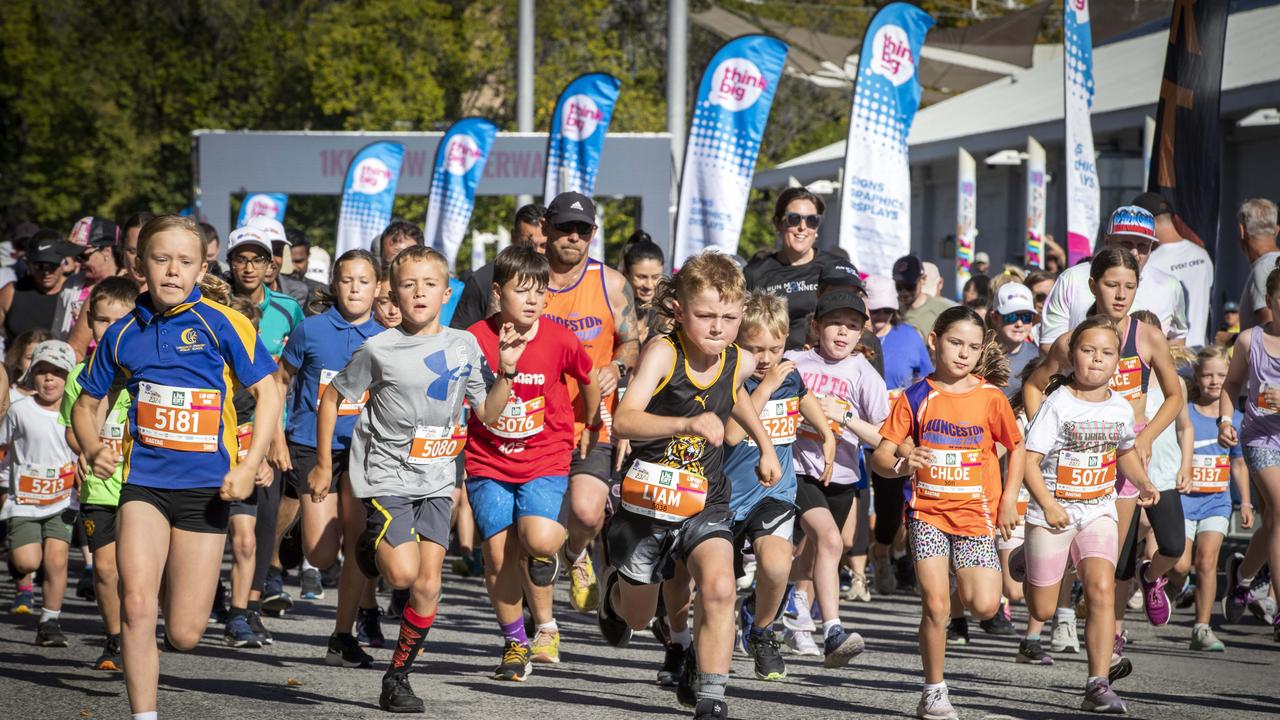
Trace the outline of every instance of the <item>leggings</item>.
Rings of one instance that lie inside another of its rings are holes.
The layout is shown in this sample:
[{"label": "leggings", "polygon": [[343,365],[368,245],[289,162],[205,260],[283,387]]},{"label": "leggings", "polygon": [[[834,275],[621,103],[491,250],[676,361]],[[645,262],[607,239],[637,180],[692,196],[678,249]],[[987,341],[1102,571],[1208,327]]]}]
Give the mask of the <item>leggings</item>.
[{"label": "leggings", "polygon": [[857,523],[851,549],[849,555],[854,557],[866,555],[868,551],[870,534],[868,529],[869,521],[870,501],[868,497],[869,492],[864,491],[859,494],[853,511],[855,515]]},{"label": "leggings", "polygon": [[276,537],[277,514],[282,492],[283,480],[280,472],[272,470],[275,474],[273,482],[267,487],[258,488],[258,505],[255,529],[256,549],[255,566],[251,589],[261,591],[274,553]]},{"label": "leggings", "polygon": [[[1185,548],[1185,526],[1180,494],[1175,490],[1168,490],[1160,493],[1160,498],[1155,506],[1137,509],[1145,512],[1156,539],[1158,553],[1164,557],[1180,558]],[[1135,576],[1137,561],[1137,547],[1140,524],[1139,512],[1135,512],[1127,534],[1120,546],[1119,558],[1117,563],[1116,578],[1122,580],[1130,580]]]},{"label": "leggings", "polygon": [[905,478],[885,478],[872,473],[871,480],[874,491],[874,506],[876,518],[875,542],[881,545],[891,545],[902,524],[905,505],[904,490]]}]

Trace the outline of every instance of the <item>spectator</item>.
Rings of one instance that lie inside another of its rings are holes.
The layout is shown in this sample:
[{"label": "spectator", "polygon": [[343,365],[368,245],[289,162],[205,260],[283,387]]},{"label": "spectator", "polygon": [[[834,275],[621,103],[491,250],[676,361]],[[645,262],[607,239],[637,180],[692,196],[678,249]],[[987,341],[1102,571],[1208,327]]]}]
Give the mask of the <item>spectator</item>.
[{"label": "spectator", "polygon": [[[495,299],[492,288],[494,267],[492,262],[472,271],[463,288],[450,323],[452,328],[465,329],[485,318],[494,310]],[[542,231],[541,222],[546,213],[546,208],[539,204],[527,204],[518,209],[514,217],[511,239],[512,245],[529,245],[539,252],[545,253],[546,238]]]},{"label": "spectator", "polygon": [[909,255],[898,259],[893,266],[893,278],[899,303],[899,309],[906,322],[917,329],[922,338],[927,338],[939,314],[956,304],[943,298],[926,293],[924,288],[931,283],[926,276],[924,264],[915,256]]},{"label": "spectator", "polygon": [[1241,248],[1251,264],[1251,270],[1245,285],[1239,305],[1239,325],[1241,332],[1257,325],[1265,325],[1271,321],[1271,313],[1266,304],[1266,280],[1280,258],[1280,251],[1277,247],[1277,206],[1270,199],[1248,199],[1242,204],[1238,216],[1238,227]]},{"label": "spectator", "polygon": [[984,276],[988,274],[990,262],[988,253],[979,251],[975,254],[971,268],[971,274],[974,276]]},{"label": "spectator", "polygon": [[1171,206],[1160,193],[1148,192],[1136,197],[1132,204],[1150,211],[1155,219],[1155,230],[1159,244],[1154,248],[1148,261],[1149,265],[1175,277],[1182,285],[1187,304],[1185,312],[1188,322],[1187,345],[1197,350],[1206,344],[1209,321],[1209,312],[1214,276],[1214,266],[1206,250],[1199,245],[1182,237],[1175,225]]},{"label": "spectator", "polygon": [[[137,270],[137,242],[142,227],[155,216],[151,212],[141,211],[129,217],[125,222],[122,228],[122,239],[120,248],[119,261],[123,274],[136,282],[142,291],[146,291],[145,279]],[[214,236],[216,241],[216,232]]]},{"label": "spectator", "polygon": [[61,272],[63,260],[77,254],[81,248],[63,240],[53,230],[40,230],[29,240],[27,255],[29,273],[15,283],[0,290],[0,308],[6,337],[9,341],[28,330],[51,330],[60,295],[67,277]]},{"label": "spectator", "polygon": [[931,262],[922,262],[923,267],[924,283],[922,290],[924,293],[932,297],[941,297],[944,285],[944,281],[937,265]]}]

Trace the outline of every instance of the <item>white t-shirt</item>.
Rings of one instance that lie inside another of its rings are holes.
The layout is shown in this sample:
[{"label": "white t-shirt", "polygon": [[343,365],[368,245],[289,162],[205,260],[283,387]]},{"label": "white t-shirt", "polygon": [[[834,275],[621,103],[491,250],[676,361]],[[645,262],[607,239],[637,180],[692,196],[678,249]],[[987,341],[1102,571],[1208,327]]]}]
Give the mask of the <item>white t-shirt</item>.
[{"label": "white t-shirt", "polygon": [[[1181,449],[1176,435],[1176,420],[1157,436],[1152,445],[1152,455],[1147,467],[1148,477],[1158,491],[1165,492],[1176,488],[1177,473],[1181,464]],[[1146,411],[1149,421],[1158,412],[1165,398],[1159,384],[1153,376],[1147,395]]]},{"label": "white t-shirt", "polygon": [[1214,275],[1214,266],[1207,251],[1194,242],[1185,241],[1158,245],[1148,259],[1147,268],[1156,268],[1176,278],[1183,287],[1186,304],[1184,312],[1188,322],[1186,343],[1189,347],[1198,348],[1206,344]]},{"label": "white t-shirt", "polygon": [[1259,324],[1257,311],[1266,307],[1266,281],[1271,272],[1277,267],[1277,263],[1280,259],[1280,251],[1274,251],[1265,254],[1252,264],[1249,275],[1245,284],[1239,306],[1239,323],[1241,332]]},{"label": "white t-shirt", "polygon": [[[1063,271],[1056,280],[1043,307],[1040,344],[1051,344],[1085,320],[1089,309],[1096,301],[1089,287],[1089,264],[1080,264]],[[1188,334],[1185,292],[1176,278],[1148,264],[1141,273],[1137,292],[1131,310],[1147,310],[1153,312],[1160,320],[1167,338],[1172,340],[1186,338]]]},{"label": "white t-shirt", "polygon": [[[1101,515],[1116,518],[1114,489],[1097,498],[1074,499],[1057,495],[1059,465],[1103,470],[1109,461],[1114,462],[1115,451],[1132,448],[1135,442],[1134,415],[1130,404],[1117,393],[1110,392],[1107,400],[1100,402],[1087,402],[1077,397],[1069,387],[1062,387],[1047,396],[1030,424],[1026,437],[1026,451],[1044,454],[1040,467],[1046,488],[1066,511],[1072,522],[1082,527]],[[1042,508],[1032,499],[1027,509],[1026,523],[1047,527]],[[1106,475],[1114,482],[1118,475],[1113,466]],[[1063,494],[1070,494],[1065,486]]]},{"label": "white t-shirt", "polygon": [[10,492],[0,513],[0,520],[12,517],[44,518],[60,512],[69,506],[71,494],[55,503],[46,505],[20,504],[16,501],[18,477],[25,467],[30,474],[37,469],[56,469],[74,461],[75,455],[65,440],[65,428],[58,423],[58,406],[48,410],[40,406],[33,397],[23,397],[12,404],[8,413],[0,424],[0,444],[9,444],[11,460],[9,478]]}]

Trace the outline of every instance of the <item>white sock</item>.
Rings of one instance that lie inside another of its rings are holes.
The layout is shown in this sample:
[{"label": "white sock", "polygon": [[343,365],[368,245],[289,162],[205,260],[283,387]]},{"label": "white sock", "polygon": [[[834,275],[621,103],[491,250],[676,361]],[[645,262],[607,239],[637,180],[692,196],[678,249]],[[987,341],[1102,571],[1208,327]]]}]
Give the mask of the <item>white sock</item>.
[{"label": "white sock", "polygon": [[309,570],[319,570],[313,565],[304,557],[302,561],[302,565],[301,569],[304,571]]},{"label": "white sock", "polygon": [[673,642],[686,649],[690,647],[692,642],[691,628],[687,627],[681,631],[672,631],[671,637]]},{"label": "white sock", "polygon": [[1197,631],[1201,628],[1209,629],[1209,625],[1207,623],[1201,624],[1203,623],[1196,623],[1193,627],[1193,632]]},{"label": "white sock", "polygon": [[1042,639],[1040,633],[1029,633],[1025,635],[1025,640],[1033,642],[1038,642]]},{"label": "white sock", "polygon": [[62,611],[52,610],[45,607],[42,611],[41,617],[39,622],[41,624],[50,620],[58,620]]},{"label": "white sock", "polygon": [[832,628],[838,628],[842,630],[841,620],[837,619],[832,620],[827,620],[823,622],[822,627],[823,636],[824,638],[830,635]]},{"label": "white sock", "polygon": [[922,687],[926,692],[931,690],[938,689],[946,690],[946,685],[945,681],[934,684],[926,684]]},{"label": "white sock", "polygon": [[158,715],[157,711],[146,711],[148,712],[134,713],[132,715],[132,720],[158,720]]},{"label": "white sock", "polygon": [[537,632],[545,631],[553,634],[558,632],[558,623],[553,619],[546,623],[537,625]]},{"label": "white sock", "polygon": [[1060,622],[1075,622],[1076,618],[1076,613],[1074,608],[1058,608],[1055,613],[1056,619]]}]

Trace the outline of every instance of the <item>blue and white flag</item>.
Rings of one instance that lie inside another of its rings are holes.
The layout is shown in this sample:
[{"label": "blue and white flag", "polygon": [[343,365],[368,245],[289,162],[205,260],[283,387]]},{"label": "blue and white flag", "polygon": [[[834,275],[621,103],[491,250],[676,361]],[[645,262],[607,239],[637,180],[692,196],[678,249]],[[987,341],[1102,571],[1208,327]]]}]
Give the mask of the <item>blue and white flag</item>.
[{"label": "blue and white flag", "polygon": [[442,138],[436,154],[431,183],[425,230],[426,244],[444,254],[452,271],[455,265],[455,259],[467,229],[474,207],[476,188],[482,176],[497,130],[495,123],[483,118],[465,118],[454,123]]},{"label": "blue and white flag", "polygon": [[766,35],[747,35],[727,42],[712,58],[701,80],[687,141],[676,220],[673,268],[679,268],[687,258],[708,248],[731,254],[737,252],[740,233],[760,145],[789,47],[782,41]]},{"label": "blue and white flag", "polygon": [[348,168],[342,196],[335,247],[335,258],[352,249],[369,249],[371,243],[391,221],[394,200],[404,154],[404,146],[399,143],[380,141],[366,146],[356,153]]},{"label": "blue and white flag", "polygon": [[544,189],[544,204],[549,204],[554,197],[563,192],[577,192],[588,196],[592,196],[604,142],[620,90],[621,80],[605,73],[591,73],[580,76],[568,84],[562,92],[556,105],[548,140]]},{"label": "blue and white flag", "polygon": [[236,227],[241,227],[254,217],[265,216],[272,217],[283,224],[285,216],[288,196],[282,193],[248,193],[240,207]]},{"label": "blue and white flag", "polygon": [[1094,92],[1091,27],[1088,0],[1068,0],[1064,4],[1065,129],[1067,210],[1067,244],[1068,264],[1073,264],[1092,254],[1094,241],[1100,224],[1100,187],[1097,172],[1090,117]]},{"label": "blue and white flag", "polygon": [[911,194],[907,139],[922,93],[917,71],[924,37],[935,21],[926,12],[905,2],[894,2],[878,10],[867,28],[860,53],[848,133],[841,196],[839,243],[862,273],[890,276],[896,259],[911,252],[910,204]]}]

